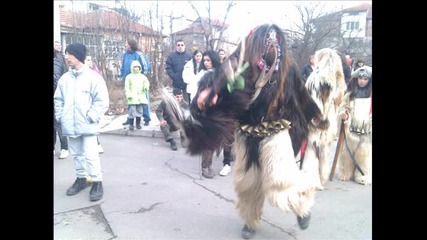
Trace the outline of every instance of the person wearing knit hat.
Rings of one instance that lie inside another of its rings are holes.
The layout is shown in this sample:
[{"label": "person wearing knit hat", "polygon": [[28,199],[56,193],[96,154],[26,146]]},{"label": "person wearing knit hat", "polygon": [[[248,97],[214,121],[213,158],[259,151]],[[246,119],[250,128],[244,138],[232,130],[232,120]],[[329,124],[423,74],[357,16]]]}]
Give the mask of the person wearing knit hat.
[{"label": "person wearing knit hat", "polygon": [[67,53],[72,55],[77,58],[80,62],[85,63],[86,56],[87,50],[86,51],[86,46],[80,43],[75,43],[68,45],[65,50],[66,55]]},{"label": "person wearing knit hat", "polygon": [[357,78],[362,75],[367,77],[370,78],[371,78],[372,72],[372,67],[367,66],[363,66],[357,69],[353,72],[351,77],[353,78]]},{"label": "person wearing knit hat", "polygon": [[100,121],[103,116],[109,107],[109,95],[106,83],[102,76],[94,71],[84,64],[86,56],[86,48],[83,44],[77,43],[68,45],[65,51],[65,57],[68,64],[71,69],[62,75],[58,81],[54,96],[54,114],[55,120],[61,125],[62,135],[68,137],[68,145],[74,160],[74,168],[76,179],[72,185],[67,189],[66,194],[70,196],[74,195],[89,186],[87,180],[89,176],[92,181],[92,187],[90,191],[90,201],[97,201],[101,199],[103,195],[103,187],[102,182],[103,178],[100,158],[97,146],[98,146],[97,138],[100,128]]}]

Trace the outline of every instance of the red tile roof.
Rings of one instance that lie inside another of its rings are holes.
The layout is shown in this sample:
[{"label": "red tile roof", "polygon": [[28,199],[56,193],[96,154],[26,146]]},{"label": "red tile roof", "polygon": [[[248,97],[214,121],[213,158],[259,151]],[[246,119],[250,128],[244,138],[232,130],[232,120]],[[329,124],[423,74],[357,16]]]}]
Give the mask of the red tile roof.
[{"label": "red tile roof", "polygon": [[133,21],[121,15],[116,12],[108,10],[96,10],[89,12],[82,12],[66,10],[61,8],[60,11],[60,23],[61,29],[66,28],[64,29],[76,28],[80,29],[89,28],[102,28],[108,30],[116,31],[120,29],[129,29],[130,31],[140,33],[146,35],[157,35],[156,31],[139,23]]}]

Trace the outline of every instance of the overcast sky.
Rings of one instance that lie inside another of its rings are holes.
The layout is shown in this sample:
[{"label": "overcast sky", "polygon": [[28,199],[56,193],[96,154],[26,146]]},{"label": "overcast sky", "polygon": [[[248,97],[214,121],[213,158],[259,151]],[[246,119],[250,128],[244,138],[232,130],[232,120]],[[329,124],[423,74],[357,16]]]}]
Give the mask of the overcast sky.
[{"label": "overcast sky", "polygon": [[[247,35],[251,29],[261,24],[268,23],[275,23],[284,28],[290,28],[298,19],[298,14],[294,5],[299,3],[310,4],[320,4],[325,7],[325,11],[330,12],[337,11],[365,3],[372,4],[372,1],[242,1],[236,0],[236,5],[231,8],[226,21],[229,25],[228,31],[231,37],[236,39]],[[180,20],[174,21],[173,32],[178,31],[188,26],[191,23],[185,19],[195,20],[198,16],[187,1],[133,1],[125,1],[126,5],[134,7],[136,13],[141,15],[147,12],[150,6],[154,9],[155,4],[159,3],[160,15],[163,11],[163,16],[167,16],[171,14],[175,16],[185,16]],[[213,19],[223,20],[228,1],[223,1],[211,0],[212,16]],[[205,17],[209,16],[206,9],[207,1],[193,1],[200,14]],[[169,35],[171,32],[168,18],[164,19],[165,28],[163,33]],[[94,2],[112,7],[114,6],[114,0],[107,1],[92,1]],[[69,3],[71,1],[60,1]]]},{"label": "overcast sky", "polygon": [[[236,5],[231,8],[226,21],[229,25],[228,33],[234,36],[245,36],[253,28],[261,24],[268,23],[277,23],[279,26],[289,28],[295,23],[299,16],[294,5],[303,2],[306,4],[320,4],[324,7],[324,11],[337,11],[365,3],[372,4],[372,1],[242,1],[236,0]],[[193,20],[198,16],[187,1],[158,1],[159,7],[164,11],[164,15],[170,15],[171,12],[175,16],[185,16],[185,18]],[[219,1],[213,0],[211,4],[212,17],[222,21],[229,1]],[[193,1],[200,14],[207,16],[208,14],[206,1]],[[183,20],[182,22],[176,21],[174,28],[174,32],[187,27],[190,22]],[[134,4],[147,7],[148,2],[153,7],[157,1],[143,1],[140,3],[134,3],[137,1],[127,1],[126,4]],[[169,34],[170,30],[168,25],[169,23],[166,19],[164,24],[166,28],[164,33]],[[136,9],[144,9],[144,7],[136,7]]]}]

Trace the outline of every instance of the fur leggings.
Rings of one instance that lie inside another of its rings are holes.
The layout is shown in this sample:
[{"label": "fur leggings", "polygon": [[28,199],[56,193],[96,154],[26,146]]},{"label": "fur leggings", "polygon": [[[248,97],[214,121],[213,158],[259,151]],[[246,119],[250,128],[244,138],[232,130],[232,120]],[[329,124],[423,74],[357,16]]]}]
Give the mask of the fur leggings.
[{"label": "fur leggings", "polygon": [[296,163],[288,130],[285,130],[262,140],[259,145],[259,156],[260,168],[253,164],[250,169],[246,172],[246,148],[255,146],[246,146],[246,139],[247,137],[237,132],[235,136],[235,142],[232,148],[233,154],[235,158],[235,165],[233,175],[234,189],[237,194],[237,201],[236,206],[240,215],[244,220],[246,225],[251,229],[256,229],[259,223],[263,210],[264,201],[266,196],[272,206],[277,207],[286,212],[292,211],[298,216],[304,217],[309,213],[311,208],[314,204],[315,188],[311,187],[304,172],[301,171]]},{"label": "fur leggings", "polygon": [[344,142],[339,156],[338,164],[339,168],[338,179],[342,181],[353,180],[358,183],[364,185],[372,183],[372,143],[371,134],[358,134],[350,132],[346,128],[346,136],[347,144],[355,159],[361,169],[365,173],[364,177],[356,168],[348,152]]}]

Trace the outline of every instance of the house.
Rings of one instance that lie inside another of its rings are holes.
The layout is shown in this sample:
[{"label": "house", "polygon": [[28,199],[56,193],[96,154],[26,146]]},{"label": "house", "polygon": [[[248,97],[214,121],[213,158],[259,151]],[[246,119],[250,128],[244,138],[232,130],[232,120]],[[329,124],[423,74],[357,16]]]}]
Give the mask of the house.
[{"label": "house", "polygon": [[372,5],[368,4],[362,4],[360,5],[342,10],[341,23],[341,33],[348,47],[348,52],[353,60],[353,64],[359,59],[364,61],[366,65],[372,65]]},{"label": "house", "polygon": [[87,10],[82,10],[70,9],[63,5],[58,5],[59,9],[60,33],[60,40],[64,50],[69,43],[81,42],[87,46],[97,65],[102,70],[106,77],[116,79],[119,74],[120,66],[126,39],[131,38],[135,39],[139,44],[139,46],[145,48],[145,52],[151,60],[151,55],[159,41],[163,41],[166,36],[150,28],[138,23],[136,17],[121,9],[108,8],[100,5],[87,2]]},{"label": "house", "polygon": [[[227,52],[228,46],[224,40],[227,36],[225,32],[228,28],[228,24],[215,19],[210,20],[206,18],[197,18],[194,22],[184,29],[176,32],[171,33],[169,41],[170,39],[171,46],[173,46],[176,40],[181,39],[186,43],[186,49],[192,53],[193,51],[197,49],[203,52],[207,50],[207,45],[211,46],[212,49],[217,50],[221,48],[225,49]],[[206,42],[206,34],[210,35],[208,45]],[[209,34],[209,26],[212,26],[212,34]]]},{"label": "house", "polygon": [[313,24],[316,30],[315,31],[318,36],[328,36],[323,39],[324,44],[321,47],[330,47],[336,49],[345,54],[349,54],[352,59],[362,59],[367,65],[371,64],[372,58],[372,4],[362,4],[354,7],[344,9],[340,11],[325,15],[314,20]]},{"label": "house", "polygon": [[372,39],[372,5],[366,4],[361,5],[350,8],[345,9],[341,11],[341,31],[342,35],[346,38],[361,38]]}]

